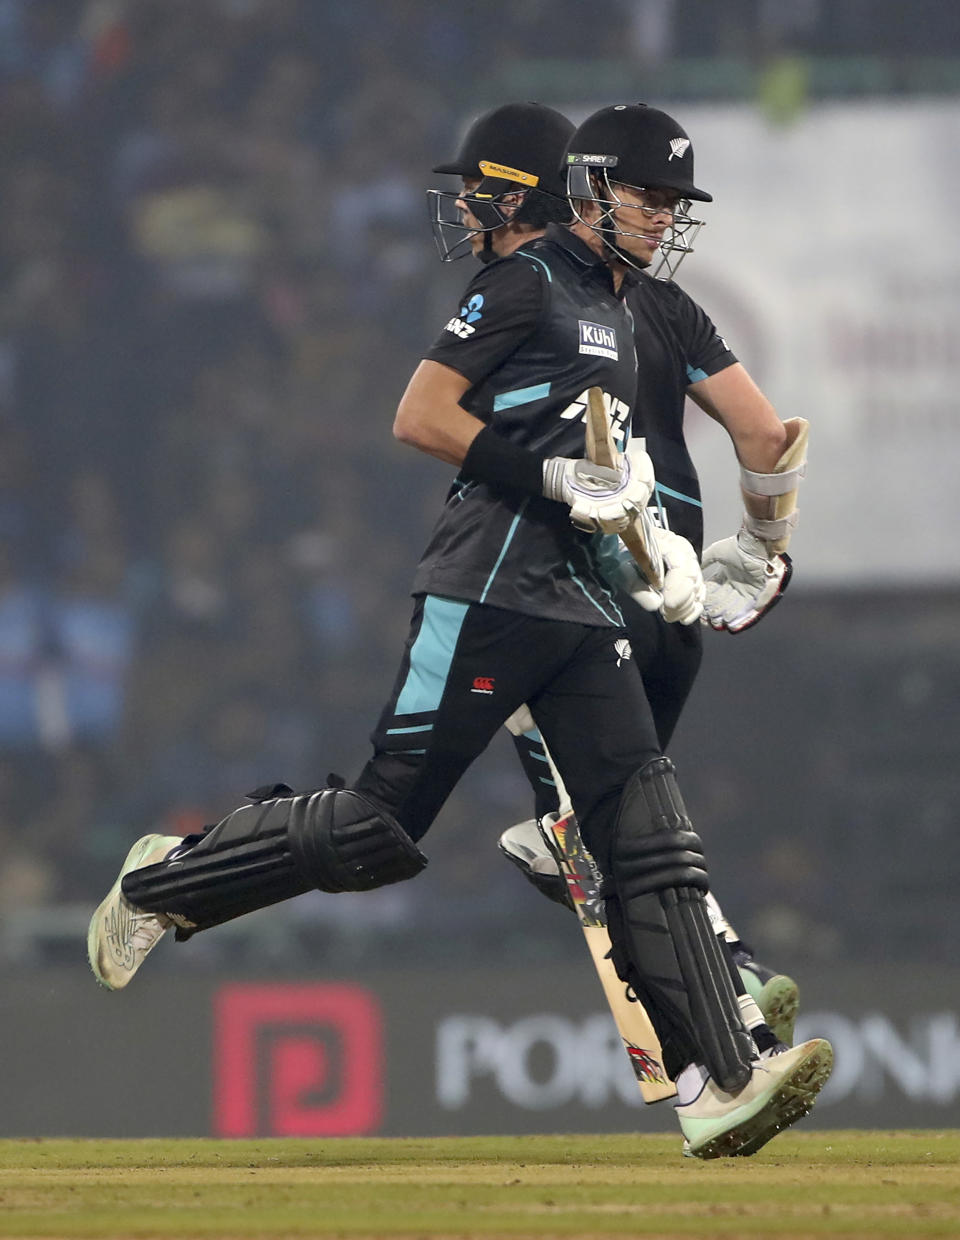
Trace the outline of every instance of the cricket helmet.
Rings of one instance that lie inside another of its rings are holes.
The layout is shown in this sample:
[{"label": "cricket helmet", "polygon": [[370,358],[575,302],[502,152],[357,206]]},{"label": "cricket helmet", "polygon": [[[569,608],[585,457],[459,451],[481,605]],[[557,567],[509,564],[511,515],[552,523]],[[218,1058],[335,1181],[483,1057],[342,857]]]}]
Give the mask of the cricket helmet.
[{"label": "cricket helmet", "polygon": [[[558,111],[536,102],[506,104],[480,116],[469,128],[455,159],[436,165],[432,171],[480,181],[471,192],[428,190],[428,200],[435,238],[443,261],[455,260],[470,251],[469,240],[479,232],[486,233],[484,252],[490,257],[490,234],[512,220],[525,221],[537,211],[546,218],[565,219],[569,214],[566,204],[566,177],[562,157],[575,126]],[[458,201],[466,202],[479,227],[465,224]],[[512,195],[510,205],[503,201],[506,194]]]},{"label": "cricket helmet", "polygon": [[[689,216],[691,200],[710,202],[713,196],[694,185],[694,150],[686,131],[668,114],[643,103],[611,105],[589,116],[572,134],[565,157],[568,191],[577,218],[589,225],[622,260],[635,267],[646,266],[617,243],[617,236],[643,235],[624,226],[623,215],[614,220],[612,212],[621,207],[637,210],[649,219],[658,211],[623,203],[615,188],[618,183],[639,190],[657,190],[677,195],[676,209],[659,245],[660,260],[653,274],[671,279],[683,257],[692,251],[692,243],[703,222]],[[597,220],[585,221],[575,203],[591,200],[602,208]]]}]

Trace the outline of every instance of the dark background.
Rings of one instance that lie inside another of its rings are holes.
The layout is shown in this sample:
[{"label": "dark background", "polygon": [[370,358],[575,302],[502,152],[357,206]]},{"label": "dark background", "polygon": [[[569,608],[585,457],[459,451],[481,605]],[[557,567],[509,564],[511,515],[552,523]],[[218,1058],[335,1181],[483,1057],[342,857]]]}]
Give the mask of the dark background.
[{"label": "dark background", "polygon": [[[249,789],[278,779],[300,787],[359,771],[406,634],[411,576],[451,470],[394,444],[389,426],[407,378],[469,275],[436,262],[422,192],[473,113],[513,97],[577,106],[619,92],[660,102],[739,101],[777,113],[773,76],[786,62],[805,64],[807,101],[960,93],[960,9],[937,3],[822,2],[463,3],[278,0],[0,0],[0,967],[19,977],[54,966],[82,971],[84,926],[131,841],[149,829],[183,834],[221,816]],[[708,633],[705,667],[673,748],[691,815],[705,838],[723,907],[764,960],[814,978],[841,965],[877,980],[888,962],[934,970],[957,955],[955,899],[960,582],[842,592],[805,583],[801,544],[790,596],[757,630],[736,640]],[[506,737],[467,775],[426,843],[433,862],[418,882],[363,897],[304,897],[262,919],[156,955],[157,973],[398,968],[547,967],[569,941],[570,926],[498,857],[497,834],[532,809]],[[784,416],[795,413],[790,392],[774,392]]]}]

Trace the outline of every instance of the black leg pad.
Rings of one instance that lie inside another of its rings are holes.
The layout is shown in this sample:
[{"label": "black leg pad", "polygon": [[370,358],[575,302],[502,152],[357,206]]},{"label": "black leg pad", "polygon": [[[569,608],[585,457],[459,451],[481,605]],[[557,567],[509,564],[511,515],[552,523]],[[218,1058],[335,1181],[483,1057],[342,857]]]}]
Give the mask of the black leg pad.
[{"label": "black leg pad", "polygon": [[321,790],[315,793],[292,798],[288,833],[291,853],[303,873],[311,877],[314,887],[329,892],[368,890],[412,878],[426,866],[428,860],[397,821],[362,794],[346,788]]},{"label": "black leg pad", "polygon": [[416,876],[428,861],[397,822],[362,795],[340,787],[295,795],[282,786],[270,790],[290,795],[274,795],[234,810],[194,844],[160,864],[131,872],[123,878],[123,894],[139,909],[168,915],[178,927],[178,939],[313,889],[334,892],[367,890]]},{"label": "black leg pad", "polygon": [[622,979],[632,986],[646,1005],[665,1049],[669,1045],[678,1061],[702,1061],[721,1088],[736,1093],[750,1077],[754,1044],[743,1024],[729,974],[709,922],[704,895],[710,888],[700,838],[692,831],[670,761],[661,757],[637,771],[625,787],[617,820],[610,875],[604,884],[609,903],[608,918],[614,943],[613,960]]}]

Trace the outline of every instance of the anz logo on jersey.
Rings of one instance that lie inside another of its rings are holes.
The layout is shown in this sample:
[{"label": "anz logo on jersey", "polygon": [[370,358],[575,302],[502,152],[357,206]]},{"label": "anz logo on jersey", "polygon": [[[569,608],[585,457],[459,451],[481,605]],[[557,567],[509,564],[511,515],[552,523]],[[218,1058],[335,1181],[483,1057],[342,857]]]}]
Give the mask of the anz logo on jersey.
[{"label": "anz logo on jersey", "polygon": [[[631,408],[628,404],[603,392],[603,399],[611,424],[612,433],[619,449],[623,450],[629,437],[627,430],[629,423]],[[584,390],[560,415],[561,419],[571,421],[577,419],[586,424],[587,418],[588,392]]]},{"label": "anz logo on jersey", "polygon": [[452,318],[445,326],[444,330],[449,331],[462,339],[469,338],[476,330],[473,324],[481,318],[484,299],[482,294],[475,294],[460,308],[459,317]]}]

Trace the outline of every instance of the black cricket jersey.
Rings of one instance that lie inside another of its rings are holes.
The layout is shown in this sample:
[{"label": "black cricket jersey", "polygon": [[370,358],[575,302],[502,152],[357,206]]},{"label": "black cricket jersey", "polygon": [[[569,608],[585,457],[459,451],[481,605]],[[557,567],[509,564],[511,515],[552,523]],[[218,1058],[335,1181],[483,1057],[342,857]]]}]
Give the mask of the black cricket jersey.
[{"label": "black cricket jersey", "polygon": [[[609,269],[598,255],[566,229],[551,225],[544,236],[483,267],[467,288],[459,308],[425,356],[458,372],[472,383],[461,404],[507,440],[549,456],[584,457],[586,392],[595,384],[604,390],[619,445],[628,441],[637,379],[631,315],[614,289]],[[623,621],[611,588],[597,565],[601,539],[575,530],[565,504],[472,479],[461,473],[454,483],[415,578],[412,591],[474,601],[534,616],[604,626],[619,626]]]},{"label": "black cricket jersey", "polygon": [[738,361],[701,307],[676,284],[640,273],[626,290],[626,302],[633,315],[638,368],[637,387],[633,419],[633,435],[645,437],[647,450],[653,461],[657,485],[650,507],[658,507],[661,524],[688,539],[700,554],[703,541],[702,503],[698,478],[684,438],[684,405],[688,386],[722,370]]}]

